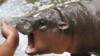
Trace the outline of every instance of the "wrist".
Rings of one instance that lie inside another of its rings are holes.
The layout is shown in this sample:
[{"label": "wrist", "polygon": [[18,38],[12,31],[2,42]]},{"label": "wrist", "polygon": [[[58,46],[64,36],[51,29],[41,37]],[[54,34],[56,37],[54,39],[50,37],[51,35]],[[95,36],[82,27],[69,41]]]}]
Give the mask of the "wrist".
[{"label": "wrist", "polygon": [[19,34],[17,33],[10,33],[9,36],[13,38],[19,38]]}]

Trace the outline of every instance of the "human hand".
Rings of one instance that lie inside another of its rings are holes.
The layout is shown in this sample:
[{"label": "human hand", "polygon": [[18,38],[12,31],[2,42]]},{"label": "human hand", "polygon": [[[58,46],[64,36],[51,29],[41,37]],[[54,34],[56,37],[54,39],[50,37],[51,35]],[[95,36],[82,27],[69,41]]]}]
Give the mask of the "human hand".
[{"label": "human hand", "polygon": [[0,46],[0,56],[13,56],[17,47],[19,43],[19,36],[17,30],[13,27],[7,24],[6,21],[2,20],[2,27],[1,31],[2,35],[6,38],[6,41],[1,45]]},{"label": "human hand", "polygon": [[13,27],[7,24],[8,23],[4,20],[2,20],[2,27],[1,31],[3,36],[6,38],[9,36],[16,37],[18,37],[18,33],[16,29]]}]

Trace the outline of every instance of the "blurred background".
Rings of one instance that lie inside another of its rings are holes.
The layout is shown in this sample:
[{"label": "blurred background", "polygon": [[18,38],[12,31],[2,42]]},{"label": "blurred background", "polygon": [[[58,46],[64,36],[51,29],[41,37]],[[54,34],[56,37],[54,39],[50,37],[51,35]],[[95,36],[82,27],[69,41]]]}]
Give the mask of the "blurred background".
[{"label": "blurred background", "polygon": [[[52,8],[56,6],[62,5],[66,3],[71,2],[80,1],[78,0],[0,0],[0,21],[3,19],[7,20],[8,23],[12,25],[15,25],[18,20],[20,20],[21,17],[26,17],[32,15],[32,14],[37,12],[40,11],[47,9]],[[24,50],[27,44],[27,36],[24,35],[20,33],[19,32],[20,36],[20,42],[18,47],[15,53],[15,56],[27,56],[24,52]],[[1,34],[0,35],[0,44],[2,44],[3,43],[5,39],[3,38]],[[50,54],[50,55],[51,56],[58,56],[56,55]],[[42,55],[43,56],[49,56],[49,55]],[[40,55],[35,55],[38,56]],[[60,55],[63,56],[65,55]]]}]

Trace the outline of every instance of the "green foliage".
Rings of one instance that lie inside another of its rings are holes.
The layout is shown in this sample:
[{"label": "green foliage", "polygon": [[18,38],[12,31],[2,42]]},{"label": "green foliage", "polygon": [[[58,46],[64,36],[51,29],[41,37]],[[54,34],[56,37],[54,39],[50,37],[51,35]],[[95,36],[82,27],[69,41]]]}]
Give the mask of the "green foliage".
[{"label": "green foliage", "polygon": [[33,3],[39,0],[25,0],[29,3]]},{"label": "green foliage", "polygon": [[6,1],[7,0],[0,0],[0,5]]}]

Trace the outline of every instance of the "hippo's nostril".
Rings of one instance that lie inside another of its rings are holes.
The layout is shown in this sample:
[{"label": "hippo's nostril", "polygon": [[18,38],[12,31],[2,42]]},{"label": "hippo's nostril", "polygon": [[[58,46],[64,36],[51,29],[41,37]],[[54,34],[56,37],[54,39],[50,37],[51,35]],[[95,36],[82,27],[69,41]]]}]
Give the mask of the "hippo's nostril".
[{"label": "hippo's nostril", "polygon": [[22,21],[17,22],[16,27],[16,29],[20,32],[24,34],[27,34],[32,30],[33,26],[32,28],[32,23],[30,21],[23,19],[20,20]]}]

